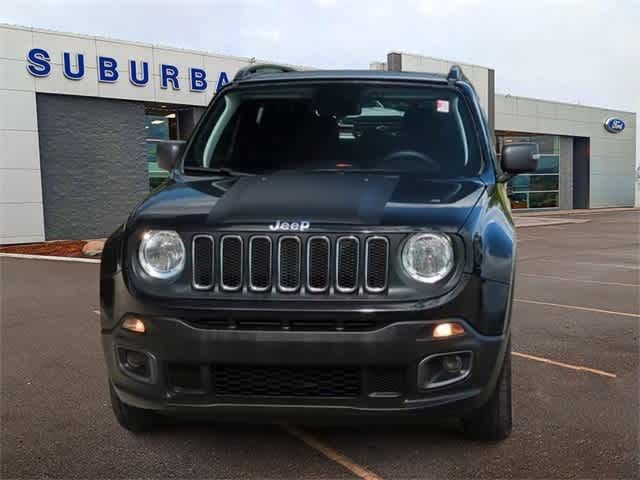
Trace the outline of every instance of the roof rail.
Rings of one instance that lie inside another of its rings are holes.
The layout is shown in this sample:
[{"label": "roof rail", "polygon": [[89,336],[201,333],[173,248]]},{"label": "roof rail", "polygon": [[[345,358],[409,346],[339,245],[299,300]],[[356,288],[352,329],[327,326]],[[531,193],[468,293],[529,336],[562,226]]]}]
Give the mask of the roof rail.
[{"label": "roof rail", "polygon": [[451,83],[455,83],[457,81],[466,80],[466,78],[460,66],[458,65],[452,65],[449,72],[447,76],[447,80]]},{"label": "roof rail", "polygon": [[269,73],[284,73],[297,71],[294,68],[286,66],[274,64],[254,64],[243,68],[238,71],[234,77],[234,81],[242,80],[250,77],[254,75]]}]

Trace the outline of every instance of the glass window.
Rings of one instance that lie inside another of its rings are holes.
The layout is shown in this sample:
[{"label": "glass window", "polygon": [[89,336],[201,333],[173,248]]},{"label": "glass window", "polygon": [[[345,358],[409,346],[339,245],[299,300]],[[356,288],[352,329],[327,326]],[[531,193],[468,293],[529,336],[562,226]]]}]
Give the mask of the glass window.
[{"label": "glass window", "polygon": [[529,136],[503,136],[503,144],[514,143],[536,143],[539,147],[540,154],[559,154],[559,136],[543,135],[533,135]]},{"label": "glass window", "polygon": [[529,195],[529,208],[553,208],[558,207],[558,192],[530,192]]},{"label": "glass window", "polygon": [[176,113],[169,111],[148,111],[145,117],[146,149],[147,157],[150,189],[153,189],[160,185],[168,175],[168,172],[158,167],[156,153],[158,140],[167,140],[175,138],[176,124]]},{"label": "glass window", "polygon": [[559,173],[559,155],[540,155],[540,158],[538,162],[538,167],[535,172],[542,173]]},{"label": "glass window", "polygon": [[558,190],[558,182],[559,178],[558,175],[532,175],[528,177],[530,182],[529,191],[543,191]]},{"label": "glass window", "polygon": [[511,205],[513,209],[524,209],[528,208],[528,193],[516,193],[511,195],[510,194]]},{"label": "glass window", "polygon": [[529,175],[520,175],[513,178],[509,181],[509,190],[514,192],[519,191],[530,191],[530,179]]}]

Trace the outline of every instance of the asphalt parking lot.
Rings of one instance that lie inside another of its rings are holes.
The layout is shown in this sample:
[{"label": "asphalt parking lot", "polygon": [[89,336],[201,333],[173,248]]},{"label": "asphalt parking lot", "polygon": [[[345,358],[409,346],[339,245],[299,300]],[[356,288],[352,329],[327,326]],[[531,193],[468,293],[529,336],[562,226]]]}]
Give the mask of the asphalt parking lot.
[{"label": "asphalt parking lot", "polygon": [[446,422],[425,426],[380,426],[288,428],[272,425],[174,423],[149,436],[135,436],[119,428],[111,412],[99,336],[98,317],[93,313],[98,306],[98,265],[21,259],[0,258],[1,334],[1,478],[57,477],[62,478],[206,478],[491,478],[638,478],[639,422],[640,211],[581,214],[589,222],[519,229],[518,277],[513,319],[514,434],[499,445],[465,441],[455,424]]}]

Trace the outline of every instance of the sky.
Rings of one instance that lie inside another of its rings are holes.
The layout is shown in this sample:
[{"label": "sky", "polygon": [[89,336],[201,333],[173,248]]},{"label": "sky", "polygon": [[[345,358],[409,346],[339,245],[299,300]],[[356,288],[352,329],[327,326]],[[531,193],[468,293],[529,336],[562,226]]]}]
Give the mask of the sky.
[{"label": "sky", "polygon": [[158,44],[232,55],[251,57],[321,68],[368,68],[370,61],[384,61],[389,51],[402,51],[486,66],[496,69],[496,92],[501,93],[577,103],[640,112],[640,0],[233,0],[100,0],[1,0],[0,22]]}]

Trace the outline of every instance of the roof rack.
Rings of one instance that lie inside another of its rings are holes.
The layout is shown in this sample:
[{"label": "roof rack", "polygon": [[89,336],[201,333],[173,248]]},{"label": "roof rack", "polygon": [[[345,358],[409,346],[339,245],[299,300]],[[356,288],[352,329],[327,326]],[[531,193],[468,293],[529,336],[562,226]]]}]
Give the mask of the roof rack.
[{"label": "roof rack", "polygon": [[245,79],[255,75],[270,73],[284,73],[297,71],[294,68],[286,66],[274,64],[253,64],[255,65],[250,65],[239,70],[234,77],[234,81],[237,81]]},{"label": "roof rack", "polygon": [[457,81],[466,80],[466,78],[460,66],[458,65],[452,65],[447,76],[447,81],[448,79],[449,83],[453,83]]}]

